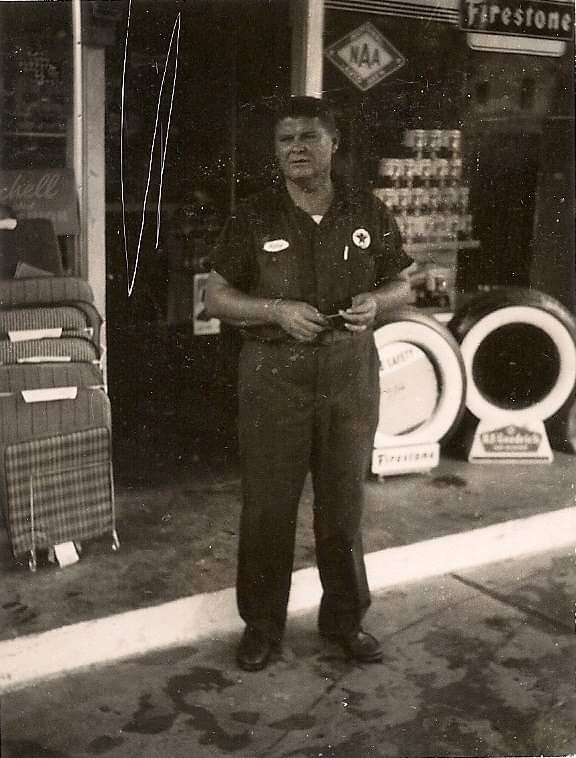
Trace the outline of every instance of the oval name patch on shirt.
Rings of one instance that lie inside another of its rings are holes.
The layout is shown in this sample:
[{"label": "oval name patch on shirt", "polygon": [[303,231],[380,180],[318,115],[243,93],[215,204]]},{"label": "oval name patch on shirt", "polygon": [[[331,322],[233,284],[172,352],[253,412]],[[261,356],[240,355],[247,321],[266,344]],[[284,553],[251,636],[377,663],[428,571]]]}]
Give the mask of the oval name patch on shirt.
[{"label": "oval name patch on shirt", "polygon": [[264,243],[263,248],[264,251],[274,253],[283,251],[287,249],[290,245],[289,241],[282,239],[276,239],[274,240],[270,240]]}]

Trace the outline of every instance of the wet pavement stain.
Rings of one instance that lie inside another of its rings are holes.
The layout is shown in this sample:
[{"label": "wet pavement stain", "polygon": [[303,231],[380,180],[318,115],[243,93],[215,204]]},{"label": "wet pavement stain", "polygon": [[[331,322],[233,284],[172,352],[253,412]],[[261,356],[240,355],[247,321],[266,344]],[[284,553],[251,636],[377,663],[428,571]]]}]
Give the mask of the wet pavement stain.
[{"label": "wet pavement stain", "polygon": [[251,725],[255,725],[260,719],[260,715],[258,712],[246,711],[239,711],[231,713],[231,716],[233,720],[243,724]]},{"label": "wet pavement stain", "polygon": [[194,667],[188,674],[171,677],[168,681],[165,690],[178,712],[192,716],[187,723],[199,732],[203,732],[203,736],[198,740],[201,745],[214,745],[223,751],[232,753],[245,748],[251,743],[252,739],[250,732],[245,730],[239,733],[230,733],[220,726],[215,715],[208,709],[190,702],[189,698],[198,692],[215,691],[219,693],[226,688],[234,686],[235,682],[225,676],[221,670],[207,667]]},{"label": "wet pavement stain", "polygon": [[37,620],[38,616],[37,612],[26,605],[19,602],[15,602],[6,605],[10,605],[9,609],[13,615],[12,622],[17,626],[21,626],[29,624]]},{"label": "wet pavement stain", "polygon": [[71,758],[67,753],[46,748],[34,742],[25,740],[23,741],[7,741],[2,743],[2,754],[3,758]]},{"label": "wet pavement stain", "polygon": [[[345,708],[348,714],[352,714],[357,719],[365,722],[380,719],[385,716],[386,711],[380,708],[367,709],[363,706],[367,697],[367,693],[353,690],[346,688],[342,688],[342,692],[344,693],[344,697],[341,701],[341,705]],[[377,692],[378,688],[374,691]]]},{"label": "wet pavement stain", "polygon": [[245,748],[252,742],[252,738],[248,730],[237,734],[232,734],[225,731],[218,723],[217,719],[208,709],[198,706],[186,706],[184,710],[191,716],[188,722],[194,729],[195,731],[204,732],[204,736],[199,740],[199,744],[206,745],[214,745],[223,751],[232,753]]},{"label": "wet pavement stain", "polygon": [[468,482],[464,479],[456,475],[445,475],[441,476],[437,476],[432,480],[431,485],[436,488],[441,489],[452,487],[463,488],[467,486]]},{"label": "wet pavement stain", "polygon": [[119,746],[125,741],[122,737],[117,737],[115,738],[107,735],[103,735],[96,738],[89,743],[86,748],[86,752],[92,755],[102,755]]},{"label": "wet pavement stain", "polygon": [[484,623],[488,628],[493,629],[497,631],[505,631],[510,630],[512,626],[512,622],[508,619],[503,617],[497,616],[492,616],[484,619]]},{"label": "wet pavement stain", "polygon": [[345,702],[350,706],[357,706],[361,704],[366,698],[366,693],[364,692],[357,691],[346,688],[342,688],[342,690],[345,694]]},{"label": "wet pavement stain", "polygon": [[319,743],[313,746],[309,745],[305,747],[281,754],[277,758],[391,758],[380,751],[375,745],[362,747],[362,753],[359,753],[359,741],[353,737],[337,744],[325,743]]},{"label": "wet pavement stain", "polygon": [[298,713],[281,720],[269,723],[269,726],[274,729],[287,730],[307,730],[313,728],[316,724],[316,718],[306,713]]},{"label": "wet pavement stain", "polygon": [[518,669],[516,670],[526,669],[531,670],[534,666],[534,662],[531,658],[511,657],[507,657],[509,658],[500,659],[499,664],[506,668]]},{"label": "wet pavement stain", "polygon": [[[533,743],[533,727],[540,713],[536,710],[527,708],[519,709],[503,698],[492,686],[493,674],[488,663],[494,659],[494,645],[474,637],[443,631],[429,633],[423,647],[435,657],[442,657],[448,662],[449,668],[463,668],[465,674],[461,680],[444,686],[436,687],[431,683],[429,677],[420,680],[417,674],[412,677],[423,689],[422,706],[413,722],[413,733],[420,735],[420,746],[442,750],[457,745],[462,754],[477,755],[485,753],[486,745],[480,732],[488,725],[492,732],[500,736],[507,750],[518,749],[517,740],[521,741],[522,749],[529,750],[528,755],[541,754],[540,748]],[[396,728],[391,730],[393,735],[400,738]]]},{"label": "wet pavement stain", "polygon": [[120,716],[123,714],[119,711],[114,709],[107,705],[101,705],[103,706],[99,706],[98,710],[103,713],[108,713]]},{"label": "wet pavement stain", "polygon": [[145,694],[140,697],[140,702],[139,709],[132,715],[132,720],[122,727],[122,731],[127,732],[150,735],[157,734],[164,732],[171,728],[176,718],[177,714],[173,713],[159,713],[157,708],[150,702],[151,698],[150,694]]},{"label": "wet pavement stain", "polygon": [[171,698],[178,697],[197,691],[209,691],[214,689],[219,692],[227,688],[236,685],[235,681],[225,676],[223,672],[219,669],[210,667],[197,666],[190,669],[190,673],[174,676],[169,679],[166,687],[166,691]]},{"label": "wet pavement stain", "polygon": [[188,647],[184,648],[179,648],[151,653],[138,660],[138,664],[145,666],[158,666],[173,665],[194,656],[198,653],[198,649],[194,647]]}]

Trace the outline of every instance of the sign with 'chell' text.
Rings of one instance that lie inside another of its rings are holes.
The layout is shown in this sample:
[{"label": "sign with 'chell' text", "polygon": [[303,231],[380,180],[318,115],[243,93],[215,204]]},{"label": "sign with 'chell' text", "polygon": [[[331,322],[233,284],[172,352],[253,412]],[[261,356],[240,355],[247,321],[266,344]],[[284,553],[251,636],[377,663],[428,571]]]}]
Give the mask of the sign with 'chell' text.
[{"label": "sign with 'chell' text", "polygon": [[497,34],[502,34],[558,40],[570,40],[574,32],[574,7],[572,3],[546,1],[548,0],[461,0],[460,13],[460,26],[464,31]]},{"label": "sign with 'chell' text", "polygon": [[46,218],[52,221],[57,235],[73,235],[79,232],[78,204],[73,172],[68,169],[25,169],[0,171],[0,204],[11,206],[18,218]]}]

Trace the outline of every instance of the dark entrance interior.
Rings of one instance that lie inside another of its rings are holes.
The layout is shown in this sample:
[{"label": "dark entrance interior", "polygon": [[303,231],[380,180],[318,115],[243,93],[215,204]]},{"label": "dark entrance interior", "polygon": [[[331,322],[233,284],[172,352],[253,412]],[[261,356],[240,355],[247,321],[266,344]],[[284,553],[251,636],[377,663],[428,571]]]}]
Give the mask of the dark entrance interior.
[{"label": "dark entrance interior", "polygon": [[194,326],[194,288],[210,267],[210,248],[237,200],[261,186],[273,170],[267,120],[274,100],[289,93],[290,41],[291,34],[288,2],[263,3],[229,2],[138,2],[133,2],[123,69],[125,36],[121,23],[118,44],[107,52],[107,324],[109,389],[113,406],[115,455],[119,478],[128,479],[144,474],[147,478],[200,459],[214,463],[234,459],[236,453],[235,408],[235,373],[237,337],[223,326],[219,333],[199,335]]},{"label": "dark entrance interior", "polygon": [[465,291],[474,291],[480,286],[529,286],[532,251],[532,241],[540,156],[540,134],[523,131],[497,132],[489,131],[481,141],[476,154],[469,160],[476,168],[471,174],[471,204],[475,211],[474,221],[476,238],[481,242],[482,255],[462,256],[460,261],[459,280],[460,288]]}]

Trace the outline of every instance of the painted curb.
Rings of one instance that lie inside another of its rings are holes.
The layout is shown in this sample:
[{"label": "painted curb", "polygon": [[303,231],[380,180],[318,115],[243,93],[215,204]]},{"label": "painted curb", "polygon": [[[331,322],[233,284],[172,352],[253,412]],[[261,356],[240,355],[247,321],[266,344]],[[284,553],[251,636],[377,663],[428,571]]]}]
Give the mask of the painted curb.
[{"label": "painted curb", "polygon": [[[237,614],[234,587],[216,592],[196,595],[152,607],[131,611],[0,642],[0,694],[24,688],[38,681],[64,675],[77,670],[145,654],[153,650],[190,645],[207,638],[221,637],[240,630],[243,625]],[[548,513],[371,553],[365,557],[371,589],[376,592],[394,586],[521,556],[574,545],[576,532],[576,508],[571,507]],[[314,566],[294,572],[288,613],[295,614],[317,608],[322,589]]]}]

